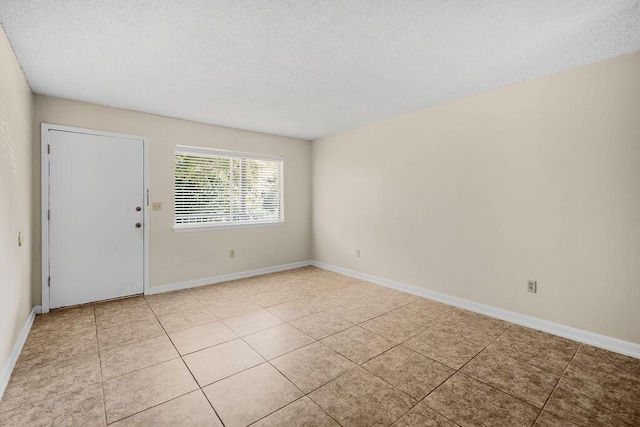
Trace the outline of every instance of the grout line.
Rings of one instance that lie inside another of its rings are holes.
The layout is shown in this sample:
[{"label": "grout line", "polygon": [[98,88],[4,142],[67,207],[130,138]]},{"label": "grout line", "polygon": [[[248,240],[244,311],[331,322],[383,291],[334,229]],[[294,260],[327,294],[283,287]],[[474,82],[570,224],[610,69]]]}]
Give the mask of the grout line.
[{"label": "grout line", "polygon": [[[534,421],[534,425],[538,418],[539,418],[551,397],[557,388],[562,378],[565,374],[575,356],[583,344],[581,342],[580,344],[576,349],[573,354],[571,358],[564,369],[562,373],[558,379],[554,387],[549,395],[545,401],[538,415]],[[565,418],[557,416],[560,418],[563,419]]]},{"label": "grout line", "polygon": [[[254,423],[262,419],[267,417],[276,412],[303,398],[309,396],[309,394],[322,387],[340,378],[350,372],[351,372],[359,367],[363,369],[391,386],[393,388],[397,390],[406,395],[404,392],[388,382],[367,370],[360,364],[355,363],[353,368],[344,373],[336,378],[333,379],[324,384],[321,385],[312,390],[308,393],[306,393],[302,390],[295,384],[282,372],[275,366],[270,361],[295,351],[315,343],[319,343],[330,349],[338,354],[340,353],[333,349],[327,346],[319,340],[314,337],[309,336],[314,340],[314,341],[306,345],[292,350],[286,353],[277,356],[269,360],[263,357],[267,361],[264,363],[268,363],[271,366],[283,376],[286,380],[303,393],[303,395],[298,399],[282,407],[277,409],[255,421]],[[283,324],[287,324],[293,327],[298,330],[302,333],[308,336],[309,335],[289,323],[299,319],[292,319],[288,321],[283,320],[285,319],[279,318],[284,322],[282,323],[263,330],[254,332],[255,333],[263,332],[263,331],[280,326]],[[328,413],[319,405],[309,398],[312,402],[324,412],[332,419],[337,423],[341,425],[337,420]],[[329,309],[323,310],[317,311],[319,312],[308,314],[310,315],[299,317],[302,318],[324,312],[344,304],[339,304]],[[257,353],[257,350],[248,343],[244,338],[253,334],[249,334],[247,335],[238,337]],[[385,312],[378,316],[375,317],[381,316],[389,312],[402,307],[406,305],[410,304],[416,300],[414,300]],[[345,301],[344,305],[345,304],[352,301],[359,299],[357,297],[348,300],[350,301]],[[416,401],[416,405],[420,401],[416,399],[408,395],[407,395],[412,400]],[[394,345],[391,349],[386,350],[388,351],[400,345],[402,343]],[[361,322],[357,324],[353,324],[350,328],[356,326],[365,322]],[[228,378],[241,372],[238,372],[225,378]],[[340,356],[345,357],[346,360],[350,360],[352,363],[354,362],[347,358],[343,355]],[[384,337],[381,337],[387,340],[393,342]],[[377,355],[372,358],[370,360],[380,355]],[[365,321],[372,320],[370,319],[366,319]],[[298,301],[298,299],[290,301]],[[335,332],[338,333],[345,330]],[[368,331],[370,332],[375,334],[373,331]],[[247,370],[254,367],[244,369]],[[258,354],[262,355],[258,351]],[[367,360],[363,364],[369,361]],[[348,327],[344,330],[349,329]],[[222,381],[223,379],[217,380]],[[289,300],[285,302],[290,302]],[[261,308],[264,310],[266,308]],[[224,321],[222,322],[226,325]],[[413,404],[412,408],[415,406]],[[384,354],[386,352],[380,354]],[[394,422],[396,421],[398,420],[394,420]],[[342,319],[345,320],[347,319]],[[260,365],[255,365],[258,366]]]},{"label": "grout line", "polygon": [[104,386],[104,376],[102,370],[102,360],[100,354],[98,337],[97,328],[97,322],[95,312],[95,305],[92,305],[94,321],[96,328],[95,334],[96,338],[96,343],[98,359],[98,363],[100,371],[100,386],[102,390],[103,411],[105,424],[108,424],[107,412],[106,397]]},{"label": "grout line", "polygon": [[321,407],[314,402],[313,400],[308,397],[308,395],[304,395],[299,398],[276,410],[268,414],[249,424],[247,427],[254,425],[264,419],[268,417],[278,411],[284,409],[289,406],[297,402],[306,397],[308,399],[312,402],[312,404],[316,406],[330,418],[334,421],[340,426],[343,426],[338,421],[329,414]]},{"label": "grout line", "polygon": [[[386,383],[394,389],[409,397],[411,400],[417,402],[409,408],[405,413],[401,415],[398,419],[405,415],[409,411],[419,404],[422,401],[409,395],[384,379],[378,376],[364,367],[363,365],[369,361],[382,355],[398,347],[412,337],[400,343],[396,343],[383,336],[376,333],[360,326],[364,323],[374,319],[385,315],[395,310],[399,309],[412,303],[419,300],[417,296],[417,298],[413,300],[399,306],[391,309],[381,314],[369,319],[363,321],[358,323],[354,323],[346,319],[343,319],[353,324],[349,327],[335,333],[322,338],[323,339],[328,337],[339,333],[356,326],[360,327],[369,332],[379,336],[382,338],[395,344],[395,345],[381,353],[376,355],[360,364],[354,362],[344,355],[332,348],[323,343],[319,340],[312,337],[314,340],[314,342],[301,347],[297,348],[267,361],[267,362],[282,375],[291,383],[303,393],[303,396],[301,397],[308,396],[315,391],[324,386],[328,384],[337,380],[350,372],[354,371],[358,368],[362,368],[367,372]],[[348,370],[342,374],[326,383],[320,385],[314,389],[307,393],[301,390],[282,372],[275,366],[271,362],[271,360],[275,360],[277,358],[285,355],[315,343],[319,343],[324,346],[335,352],[351,362],[354,363],[354,367]],[[346,301],[342,304],[337,305],[328,309],[322,310],[299,318],[293,319],[284,323],[289,324],[289,322],[292,322],[301,318],[312,316],[319,313],[326,312],[338,306],[343,305],[352,301],[361,300],[361,298],[355,297]],[[338,421],[329,414],[319,405],[312,400],[314,399],[309,399],[315,404],[337,423],[340,424]],[[443,321],[451,317],[456,314],[460,310],[456,310],[448,316],[441,320]],[[259,419],[262,419],[268,416],[281,409],[283,409],[279,408]],[[244,340],[244,337],[239,337],[248,345],[253,348],[249,343]],[[406,350],[412,351],[424,357],[428,357],[409,349]],[[275,325],[269,329],[282,325]],[[424,330],[417,333],[417,335],[425,331]],[[440,322],[436,322],[436,323],[430,326],[431,327]],[[445,379],[439,384],[441,384],[447,380]],[[436,361],[434,362],[442,364],[441,362]],[[307,335],[304,331],[299,331]],[[340,316],[335,316],[337,317],[342,319]],[[294,328],[299,329],[292,325]],[[263,331],[258,331],[258,333]],[[452,375],[452,373],[447,379]],[[252,335],[250,334],[245,336]],[[236,374],[230,375],[232,376]],[[288,403],[290,404],[294,402]],[[396,419],[394,422],[398,420]]]},{"label": "grout line", "polygon": [[[398,391],[407,396],[413,401],[417,402],[411,406],[407,411],[398,418],[399,419],[416,406],[422,401],[413,397],[408,394],[394,385],[370,371],[363,365],[366,363],[400,346],[409,339],[411,339],[413,336],[399,343],[395,343],[395,342],[385,337],[367,329],[361,326],[364,323],[374,319],[385,315],[393,311],[413,303],[418,300],[417,299],[404,304],[399,306],[374,317],[370,319],[367,319],[359,323],[353,323],[346,319],[342,319],[353,324],[350,327],[324,337],[322,339],[326,338],[357,326],[386,340],[391,342],[395,344],[395,345],[379,354],[376,355],[359,364],[353,361],[338,351],[328,346],[319,340],[314,338],[314,343],[319,343],[324,346],[333,351],[353,363],[354,363],[354,367],[348,370],[342,374],[326,383],[320,385],[314,389],[303,395],[307,396],[322,387],[328,384],[337,380],[350,372],[354,371],[358,368],[362,368],[367,372],[373,375],[387,384]],[[314,315],[323,312],[327,312],[336,307],[332,307],[332,308],[320,311],[317,313],[309,314],[311,315],[300,317],[302,318]],[[278,356],[272,359],[271,360],[275,360],[277,358],[305,347],[307,347],[303,346],[286,353]],[[431,360],[433,359],[407,348],[407,350],[411,351],[422,356],[422,357],[426,357]],[[272,364],[272,366],[286,378],[288,379],[288,377]],[[443,319],[444,321],[459,311],[458,310],[455,311],[455,312]],[[359,299],[357,297],[352,299],[351,299],[345,303]],[[441,384],[454,374],[451,374],[450,376],[443,380],[440,384]],[[326,413],[321,406],[316,404],[316,405]],[[327,413],[332,419],[337,422],[331,415]],[[286,323],[294,321],[299,319],[294,319]],[[417,333],[416,336],[424,331],[424,330]],[[443,363],[433,360],[437,363],[441,364]],[[306,346],[314,344],[312,342]],[[341,318],[339,315],[335,317]],[[301,332],[307,334],[303,331],[299,331]],[[299,329],[292,325],[294,328]],[[270,363],[270,359],[268,362]],[[396,419],[394,422],[398,420]],[[249,343],[246,344],[250,345]],[[264,417],[269,415],[269,414]]]},{"label": "grout line", "polygon": [[[461,310],[456,310],[448,316],[433,324],[409,338],[399,343],[396,343],[381,335],[380,335],[373,331],[369,331],[369,330],[361,326],[364,323],[379,317],[381,317],[391,312],[399,309],[413,303],[414,302],[420,300],[416,298],[413,300],[384,312],[379,315],[372,317],[374,318],[367,319],[361,322],[352,324],[350,327],[342,330],[328,336],[334,335],[352,327],[357,326],[362,328],[369,332],[379,336],[390,342],[394,343],[395,345],[381,353],[376,355],[360,364],[355,363],[355,366],[351,369],[339,376],[326,383],[319,386],[312,390],[308,394],[298,388],[291,380],[275,366],[270,361],[305,347],[311,345],[315,343],[319,343],[332,350],[337,352],[336,353],[340,354],[340,353],[333,349],[327,346],[319,340],[318,340],[313,337],[311,337],[314,341],[304,346],[294,349],[290,351],[277,356],[269,360],[265,358],[258,352],[263,358],[266,361],[262,363],[267,363],[275,369],[289,381],[292,385],[300,390],[304,394],[300,398],[295,400],[294,402],[308,395],[318,389],[334,381],[359,367],[363,369],[381,380],[393,388],[408,396],[412,400],[416,402],[413,406],[398,418],[399,419],[416,406],[424,399],[420,400],[414,398],[410,396],[403,391],[399,389],[394,385],[381,378],[372,372],[367,369],[363,366],[365,364],[371,360],[380,356],[400,346],[405,342],[417,335],[435,326],[440,323],[441,323],[450,318]],[[288,323],[299,319],[293,319],[287,322],[284,321],[284,319],[280,318],[284,322],[280,324],[272,326],[272,327],[264,329],[263,330],[254,332],[254,333],[243,336],[238,336],[238,338],[242,340],[246,344],[256,352],[258,351],[250,345],[244,338],[253,334],[258,333],[280,326]],[[360,300],[360,298],[356,297],[346,301],[342,304],[339,304],[328,309],[322,310],[315,313],[309,314],[310,315],[299,317],[302,318],[314,315],[323,312],[327,312],[334,308],[352,301]],[[240,373],[253,368],[260,365],[259,364],[240,371],[221,379],[215,381],[210,384],[213,384]],[[261,418],[262,419],[293,403],[292,401],[290,403],[281,408],[275,410]],[[454,373],[441,382],[440,385],[453,375],[456,373]],[[220,343],[213,346],[207,347],[208,348],[214,347],[218,345],[224,344],[225,343]],[[326,413],[326,412],[323,408],[316,404],[321,410]],[[161,323],[161,325],[167,336],[169,335],[164,328]],[[188,354],[191,354],[205,349],[200,349]],[[184,363],[183,355],[178,352],[180,356]],[[226,325],[223,319],[219,319],[222,323]],[[195,377],[193,377],[199,387],[200,386]],[[333,419],[337,422],[331,415],[327,413],[327,415]],[[194,375],[185,363],[192,376]],[[342,357],[344,357],[352,362],[350,359],[341,354]],[[288,301],[286,302],[298,301],[299,299]],[[428,357],[417,352],[415,353],[419,354],[424,357]],[[212,311],[208,307],[204,306],[207,310]],[[298,330],[300,330],[292,325],[289,325]],[[304,331],[299,331],[308,336]],[[415,352],[414,350],[409,349],[407,350]],[[503,333],[511,328],[511,326],[507,329]],[[434,390],[440,386],[439,385],[434,388]],[[173,344],[175,348],[175,345],[171,339],[172,344]],[[209,402],[214,410],[213,405]],[[493,341],[487,345],[488,347]],[[435,362],[442,364],[436,360]],[[432,361],[434,359],[428,358]],[[441,414],[443,417],[448,418]],[[266,310],[263,307],[262,310]],[[154,315],[157,317],[154,311]],[[247,298],[245,297],[239,297],[242,298]],[[244,314],[243,312],[239,315]],[[327,338],[326,336],[322,339]],[[254,311],[259,311],[258,309]],[[342,320],[347,320],[346,318]],[[200,326],[199,324],[195,326]],[[311,399],[312,403],[314,401]],[[202,390],[202,387],[199,388]],[[216,411],[216,415],[218,415],[217,413]],[[396,419],[394,422],[398,420]],[[260,420],[256,420],[256,422]],[[351,323],[353,322],[348,321]],[[339,317],[341,316],[336,316]],[[207,322],[210,323],[212,322]],[[225,341],[228,342],[230,341]],[[177,352],[177,347],[176,350]]]},{"label": "grout line", "polygon": [[[164,326],[160,321],[157,314],[152,310],[153,313],[158,323],[159,323],[165,334],[165,335],[169,340],[178,354],[183,364],[191,376],[198,390],[202,393],[212,409],[215,415],[220,422],[224,427],[224,423],[214,407],[204,392],[203,388],[200,385],[195,376],[185,361],[183,356],[177,348],[175,344],[169,335]],[[212,323],[211,321],[207,323]],[[170,360],[175,360],[174,358]]]},{"label": "grout line", "polygon": [[[461,372],[462,369],[480,354],[488,347],[495,342],[512,328],[513,324],[510,326],[501,333],[501,334],[489,343],[481,350],[458,369],[452,368],[447,365],[444,365],[456,371],[443,381],[424,397],[420,402],[424,402],[429,395],[430,395],[443,385],[443,384],[455,375],[459,373],[462,375],[467,375],[463,372]],[[424,405],[435,412],[458,425],[458,423],[456,423],[448,417],[430,406],[425,402]],[[504,391],[498,389],[474,378],[469,376],[469,377],[486,385],[492,388],[504,393]],[[453,316],[455,313],[450,316],[447,319]]]},{"label": "grout line", "polygon": [[164,404],[180,398],[192,393],[197,392],[202,390],[199,389],[195,389],[188,392],[184,393],[162,402],[151,406],[142,410],[136,412],[119,419],[107,424],[108,425],[112,425],[121,421],[132,417],[136,415],[140,414],[149,410],[155,408]]},{"label": "grout line", "polygon": [[[338,424],[341,425],[338,421],[319,405],[309,397],[309,394],[332,381],[332,380],[326,383],[307,393],[306,393],[301,389],[281,371],[274,365],[267,361],[271,366],[275,369],[288,381],[295,387],[302,392],[302,396],[293,402],[291,402],[283,407],[275,410],[259,419],[265,418],[296,401],[306,397]],[[256,422],[260,420],[256,420]]]},{"label": "grout line", "polygon": [[[442,365],[452,370],[452,368],[438,361],[409,348],[401,345],[413,337],[412,337],[400,343],[399,343],[383,352],[369,359],[358,366],[370,373],[409,397],[417,402],[412,406],[395,420],[394,420],[392,424],[396,422],[423,401],[429,393],[421,399],[417,399],[410,395],[376,374],[365,367],[364,365],[370,361],[387,353],[397,348],[402,346],[402,348],[415,353],[419,355]],[[433,391],[457,372],[454,372],[445,379],[438,384],[432,391]]]},{"label": "grout line", "polygon": [[[514,327],[517,325],[513,324],[508,328],[502,334],[486,346],[478,353],[457,370],[452,376],[458,373],[469,377],[487,386],[510,396],[516,399],[537,409],[538,407],[526,401],[519,397],[513,395],[509,392],[501,389],[465,373],[466,372],[461,372],[462,369],[483,352],[492,344]],[[574,352],[569,362],[563,371],[563,374],[558,379],[554,388],[545,401],[538,414],[534,420],[532,426],[536,422],[554,391],[563,375],[568,368],[575,355],[582,344],[579,345]],[[430,394],[437,389],[434,389]],[[431,409],[436,410],[430,407],[428,407]],[[548,372],[545,369],[544,372]]]},{"label": "grout line", "polygon": [[[312,337],[294,326],[289,324],[289,322],[285,322],[283,318],[279,318],[284,322],[279,324],[263,330],[254,332],[254,333],[258,333],[285,324],[289,325],[293,327],[298,330],[305,335],[313,339],[314,341],[304,346],[295,349],[281,355],[279,355],[269,360],[267,359],[248,343],[244,338],[253,334],[248,334],[244,336],[238,336],[245,344],[251,348],[266,361],[263,363],[267,363],[282,375],[289,383],[298,389],[302,393],[301,397],[291,402],[284,406],[273,411],[257,420],[252,423],[253,424],[264,418],[265,418],[278,411],[303,398],[308,396],[312,392],[336,379],[334,379],[326,383],[307,393],[302,390],[294,383],[283,373],[275,366],[271,362],[271,360],[275,360],[277,358],[285,355],[315,343],[319,343],[324,346],[321,342],[314,337]],[[328,413],[319,405],[310,398],[308,399],[312,402],[332,419],[339,425],[341,425],[335,418]],[[255,367],[254,366],[233,374],[225,378],[228,378]],[[275,316],[274,314],[264,308],[260,309],[265,310]],[[224,378],[213,382],[215,383],[224,380]],[[309,315],[317,314],[318,313],[313,313]],[[290,321],[297,320],[298,319],[293,319]],[[349,372],[353,369],[351,369],[346,372]],[[306,315],[301,317],[307,317]],[[290,300],[293,301],[298,301],[296,300]],[[224,321],[222,322],[226,325]],[[342,376],[341,374],[338,378]],[[356,363],[356,367],[358,366]],[[258,366],[262,364],[257,365]]]}]

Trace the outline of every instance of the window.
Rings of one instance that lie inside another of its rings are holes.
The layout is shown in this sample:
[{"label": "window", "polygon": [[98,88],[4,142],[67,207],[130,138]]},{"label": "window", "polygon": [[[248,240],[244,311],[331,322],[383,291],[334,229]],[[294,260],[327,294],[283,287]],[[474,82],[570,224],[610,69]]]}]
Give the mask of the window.
[{"label": "window", "polygon": [[211,226],[274,223],[283,222],[283,158],[278,156],[243,153],[184,146],[177,146],[175,153],[175,229]]}]

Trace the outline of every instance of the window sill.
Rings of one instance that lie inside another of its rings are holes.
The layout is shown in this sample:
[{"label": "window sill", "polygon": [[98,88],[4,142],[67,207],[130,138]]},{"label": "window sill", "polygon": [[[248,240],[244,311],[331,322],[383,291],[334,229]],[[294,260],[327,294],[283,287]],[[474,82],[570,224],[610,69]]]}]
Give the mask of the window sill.
[{"label": "window sill", "polygon": [[224,230],[235,229],[252,228],[269,227],[278,226],[282,226],[286,223],[283,220],[278,222],[253,223],[243,224],[242,223],[236,224],[214,225],[177,226],[173,225],[174,232],[178,233],[191,232],[209,231]]}]

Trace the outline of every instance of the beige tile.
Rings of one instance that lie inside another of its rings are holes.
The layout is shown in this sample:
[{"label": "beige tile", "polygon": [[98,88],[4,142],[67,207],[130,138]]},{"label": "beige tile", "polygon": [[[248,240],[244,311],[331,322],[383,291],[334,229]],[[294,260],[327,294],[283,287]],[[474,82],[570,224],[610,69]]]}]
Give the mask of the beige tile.
[{"label": "beige tile", "polygon": [[577,425],[572,423],[557,416],[547,411],[542,411],[535,422],[534,426],[545,427],[577,427]]},{"label": "beige tile", "polygon": [[340,427],[337,423],[320,408],[307,397],[303,397],[298,400],[290,404],[255,423],[251,427]]},{"label": "beige tile", "polygon": [[[208,386],[202,389],[226,427],[245,426],[281,408],[302,396],[302,392],[297,388],[268,363],[264,363]],[[239,406],[238,402],[243,402]]]},{"label": "beige tile", "polygon": [[88,320],[76,322],[72,320],[66,321],[47,322],[46,324],[42,324],[38,327],[35,322],[31,329],[25,346],[30,346],[41,341],[63,341],[90,333],[96,334],[96,326],[94,318],[92,317]]},{"label": "beige tile", "polygon": [[266,359],[269,360],[314,342],[315,340],[292,326],[288,324],[282,324],[244,337],[245,341]]},{"label": "beige tile", "polygon": [[564,375],[570,378],[586,380],[585,386],[596,383],[606,390],[623,395],[627,395],[640,401],[640,359],[630,357],[587,345],[582,344],[566,369]]},{"label": "beige tile", "polygon": [[386,352],[364,364],[364,368],[416,399],[420,400],[442,383],[456,371],[446,366],[413,351],[399,346]]},{"label": "beige tile", "polygon": [[438,321],[423,313],[418,306],[404,306],[360,324],[361,327],[376,333],[396,343],[401,343],[434,325]]},{"label": "beige tile", "polygon": [[562,418],[580,425],[640,425],[640,409],[638,405],[638,398],[633,398],[629,394],[606,388],[600,383],[591,377],[581,378],[563,376],[546,404],[544,409]]},{"label": "beige tile", "polygon": [[466,340],[454,330],[436,329],[435,327],[425,331],[406,341],[401,345],[408,348],[446,365],[454,369],[459,369],[466,363],[483,350],[484,345],[471,343]]},{"label": "beige tile", "polygon": [[39,401],[56,395],[68,392],[74,392],[93,384],[101,382],[100,366],[97,354],[91,354],[62,362],[55,365],[47,365],[39,368],[18,373],[13,375],[0,402],[0,413],[16,408],[30,406]]},{"label": "beige tile", "polygon": [[309,397],[332,417],[342,425],[357,426],[390,425],[411,408],[416,402],[408,396],[362,368],[357,368],[309,394]]},{"label": "beige tile", "polygon": [[513,358],[556,374],[562,374],[562,373],[578,348],[579,343],[563,338],[542,332],[520,326],[515,325],[488,348],[501,352]]},{"label": "beige tile", "polygon": [[84,426],[88,427],[99,426],[106,426],[102,388],[100,384],[96,383],[78,391],[51,396],[27,406],[6,412],[0,414],[0,426],[30,426],[34,427],[47,426]]},{"label": "beige tile", "polygon": [[104,388],[107,422],[112,423],[119,420],[197,389],[197,385],[193,378],[181,359],[176,359],[103,381]]},{"label": "beige tile", "polygon": [[573,365],[580,364],[583,368],[590,369],[590,373],[603,373],[606,375],[614,375],[640,380],[640,359],[628,356],[592,346],[586,344],[582,344],[576,353],[571,364]]},{"label": "beige tile", "polygon": [[542,408],[559,380],[559,376],[516,360],[496,351],[486,350],[479,354],[461,369],[463,373],[540,408]]},{"label": "beige tile", "polygon": [[397,308],[394,303],[383,299],[371,298],[361,298],[359,299],[353,300],[329,310],[330,313],[353,323],[358,324],[374,318]]},{"label": "beige tile", "polygon": [[169,336],[181,355],[183,355],[235,339],[238,336],[221,321],[217,321],[170,333]]},{"label": "beige tile", "polygon": [[354,297],[345,296],[344,292],[347,292],[343,289],[338,289],[325,292],[315,298],[323,303],[320,304],[322,306],[322,310],[329,310],[345,304],[358,298]]},{"label": "beige tile", "polygon": [[357,366],[353,363],[344,357],[320,343],[314,343],[272,360],[271,363],[305,393],[308,393],[334,379]]},{"label": "beige tile", "polygon": [[424,399],[423,403],[454,422],[461,425],[528,426],[532,425],[540,410],[509,395],[462,374],[458,372]]},{"label": "beige tile", "polygon": [[332,294],[342,296],[344,303],[348,302],[353,300],[360,299],[368,295],[373,289],[379,286],[364,282],[356,282],[358,283],[353,283],[339,289],[333,291]]},{"label": "beige tile", "polygon": [[321,339],[333,334],[342,331],[354,325],[350,322],[326,312],[322,312],[295,320],[290,322],[290,324],[316,339]]},{"label": "beige tile", "polygon": [[326,304],[326,302],[317,298],[306,297],[286,302],[273,306],[267,307],[267,310],[282,320],[287,322],[317,313],[331,307]]},{"label": "beige tile", "polygon": [[265,310],[259,310],[224,319],[224,323],[236,333],[241,336],[248,335],[277,325],[283,323],[282,320]]},{"label": "beige tile", "polygon": [[83,305],[69,308],[57,309],[52,309],[49,313],[37,315],[31,330],[43,330],[50,331],[59,329],[61,325],[65,327],[69,325],[80,326],[95,326],[95,322],[94,307],[91,305]]},{"label": "beige tile", "polygon": [[144,295],[146,302],[153,308],[154,305],[175,301],[179,301],[186,297],[193,298],[192,292],[200,288],[192,288],[174,291],[168,292],[164,292],[153,294],[148,294]]},{"label": "beige tile", "polygon": [[473,313],[461,311],[446,319],[429,329],[430,330],[457,336],[471,344],[484,347],[490,344],[503,334],[511,326],[507,323],[500,320]]},{"label": "beige tile", "polygon": [[147,296],[147,301],[154,313],[158,316],[169,314],[175,312],[181,312],[202,310],[205,307],[191,295],[183,291]]},{"label": "beige tile", "polygon": [[102,329],[119,325],[123,325],[134,322],[145,320],[155,320],[155,315],[146,303],[143,305],[139,305],[119,306],[115,308],[111,308],[100,310],[96,307],[96,324],[98,329]]},{"label": "beige tile", "polygon": [[392,427],[455,427],[458,425],[429,408],[421,403],[419,403],[396,422]]},{"label": "beige tile", "polygon": [[264,362],[265,360],[247,344],[242,339],[236,339],[202,350],[184,356],[184,360],[190,370],[201,387],[203,387],[214,382],[232,375]]},{"label": "beige tile", "polygon": [[417,301],[421,298],[413,295],[388,288],[384,287],[380,287],[381,289],[368,295],[367,298],[371,298],[391,307],[391,309],[395,309],[413,302]]},{"label": "beige tile", "polygon": [[104,350],[100,352],[100,361],[102,370],[102,374],[105,379],[121,375],[179,357],[178,353],[169,339],[166,335],[161,335],[150,339],[108,349]]},{"label": "beige tile", "polygon": [[174,332],[218,320],[216,316],[203,307],[200,308],[186,311],[178,311],[156,316],[167,333]]},{"label": "beige tile", "polygon": [[221,423],[201,390],[197,390],[134,415],[112,424],[115,427],[124,427],[128,426],[135,427],[139,426],[172,427],[178,426],[185,427],[197,427],[201,426],[214,427],[223,427]]},{"label": "beige tile", "polygon": [[504,332],[511,328],[514,325],[503,320],[477,313],[466,310],[458,310],[449,319],[452,323],[457,324],[474,327],[478,327],[482,329],[493,330]]},{"label": "beige tile", "polygon": [[119,325],[103,329],[98,330],[98,342],[101,351],[106,349],[141,341],[166,334],[156,318],[129,323],[125,328]]},{"label": "beige tile", "polygon": [[252,292],[245,287],[235,285],[231,282],[221,283],[195,289],[192,290],[191,295],[198,301],[205,306],[216,302],[222,300],[247,297]]},{"label": "beige tile", "polygon": [[88,331],[76,335],[67,337],[63,339],[51,340],[28,341],[23,348],[13,373],[16,375],[42,366],[58,364],[68,360],[84,356],[88,356],[97,354],[98,350],[97,340],[95,331]]},{"label": "beige tile", "polygon": [[280,289],[268,291],[249,296],[248,299],[249,299],[261,307],[267,307],[279,304],[288,301],[294,300],[299,297],[292,293],[290,289],[286,288],[287,289]]},{"label": "beige tile", "polygon": [[141,305],[148,305],[143,295],[138,296],[126,297],[97,303],[93,304],[96,317],[102,312],[117,309],[119,309]]},{"label": "beige tile", "polygon": [[217,301],[207,305],[206,307],[219,318],[222,319],[254,311],[262,309],[261,307],[250,300],[246,298],[235,298],[225,300]]},{"label": "beige tile", "polygon": [[[462,424],[531,425],[529,407],[536,406],[535,425],[640,425],[640,361],[506,322],[312,267],[194,289],[69,308],[37,316],[0,406],[0,425],[105,425],[103,397],[100,386],[99,344],[110,406],[134,412],[117,424],[142,425],[222,425],[193,381],[192,373],[202,385],[210,384],[228,417],[239,425],[252,419],[262,425],[334,425],[327,413],[302,393],[333,389],[324,394],[346,425],[376,423],[378,410],[384,426],[395,421],[385,406],[394,400],[375,396],[386,391],[383,386],[363,387],[358,376],[370,376],[414,403],[440,382],[438,366],[444,374],[454,372],[439,362],[461,370],[408,412],[404,411],[394,426]],[[179,359],[163,328],[194,348],[209,347],[183,357],[189,368],[182,367],[182,375],[165,368],[148,375],[148,370]],[[281,373],[265,364],[261,355],[230,331],[234,328],[268,356],[290,351],[270,361]],[[338,353],[320,343],[307,344],[304,334],[342,348]],[[223,316],[239,313],[220,322],[199,300],[214,307]],[[261,367],[273,381],[246,373]],[[564,373],[541,412],[553,380]],[[114,380],[128,378],[129,383],[115,391]],[[365,364],[360,368],[344,357],[344,353]],[[187,391],[176,391],[182,382],[191,382]],[[365,368],[375,373],[352,374]],[[227,329],[207,325],[232,325]],[[348,319],[362,323],[356,328]],[[198,327],[204,329],[180,333]]]},{"label": "beige tile", "polygon": [[425,298],[419,298],[406,306],[409,309],[419,309],[422,313],[421,315],[429,319],[440,321],[444,320],[460,311],[459,308],[435,301]]},{"label": "beige tile", "polygon": [[321,342],[349,359],[357,364],[361,364],[373,358],[394,346],[394,343],[378,335],[357,326],[355,326],[321,340]]}]

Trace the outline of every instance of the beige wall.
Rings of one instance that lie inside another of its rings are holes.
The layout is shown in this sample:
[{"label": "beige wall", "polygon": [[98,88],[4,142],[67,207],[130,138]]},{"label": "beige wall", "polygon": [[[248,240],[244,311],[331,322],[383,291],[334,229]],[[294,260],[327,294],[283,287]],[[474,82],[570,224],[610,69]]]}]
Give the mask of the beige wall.
[{"label": "beige wall", "polygon": [[[146,136],[150,138],[150,174],[151,200],[163,202],[163,212],[150,212],[150,285],[155,286],[307,260],[310,254],[310,143],[302,140],[237,130],[62,99],[36,95],[34,114],[34,153],[33,157],[35,192],[34,206],[40,207],[40,140],[39,127],[42,122]],[[285,224],[277,226],[177,233],[173,229],[173,156],[176,144],[225,149],[248,152],[284,155]],[[40,268],[41,250],[37,247],[34,270],[34,287],[35,301],[40,301],[41,289]],[[34,233],[40,233],[40,214],[35,212]],[[236,258],[229,258],[229,249],[236,249]]]},{"label": "beige wall", "polygon": [[[518,85],[343,133],[312,142],[313,174],[313,259],[320,261],[640,344],[640,54],[635,54]],[[538,280],[538,294],[526,293],[527,278]],[[361,248],[361,258],[355,258],[355,248]]]},{"label": "beige wall", "polygon": [[[28,317],[32,307],[31,283],[31,249],[32,245],[31,210],[32,175],[31,168],[31,127],[33,104],[32,93],[3,30],[0,25],[0,372],[4,368],[18,336]],[[18,235],[20,231],[25,238],[22,247],[18,247]]]}]

